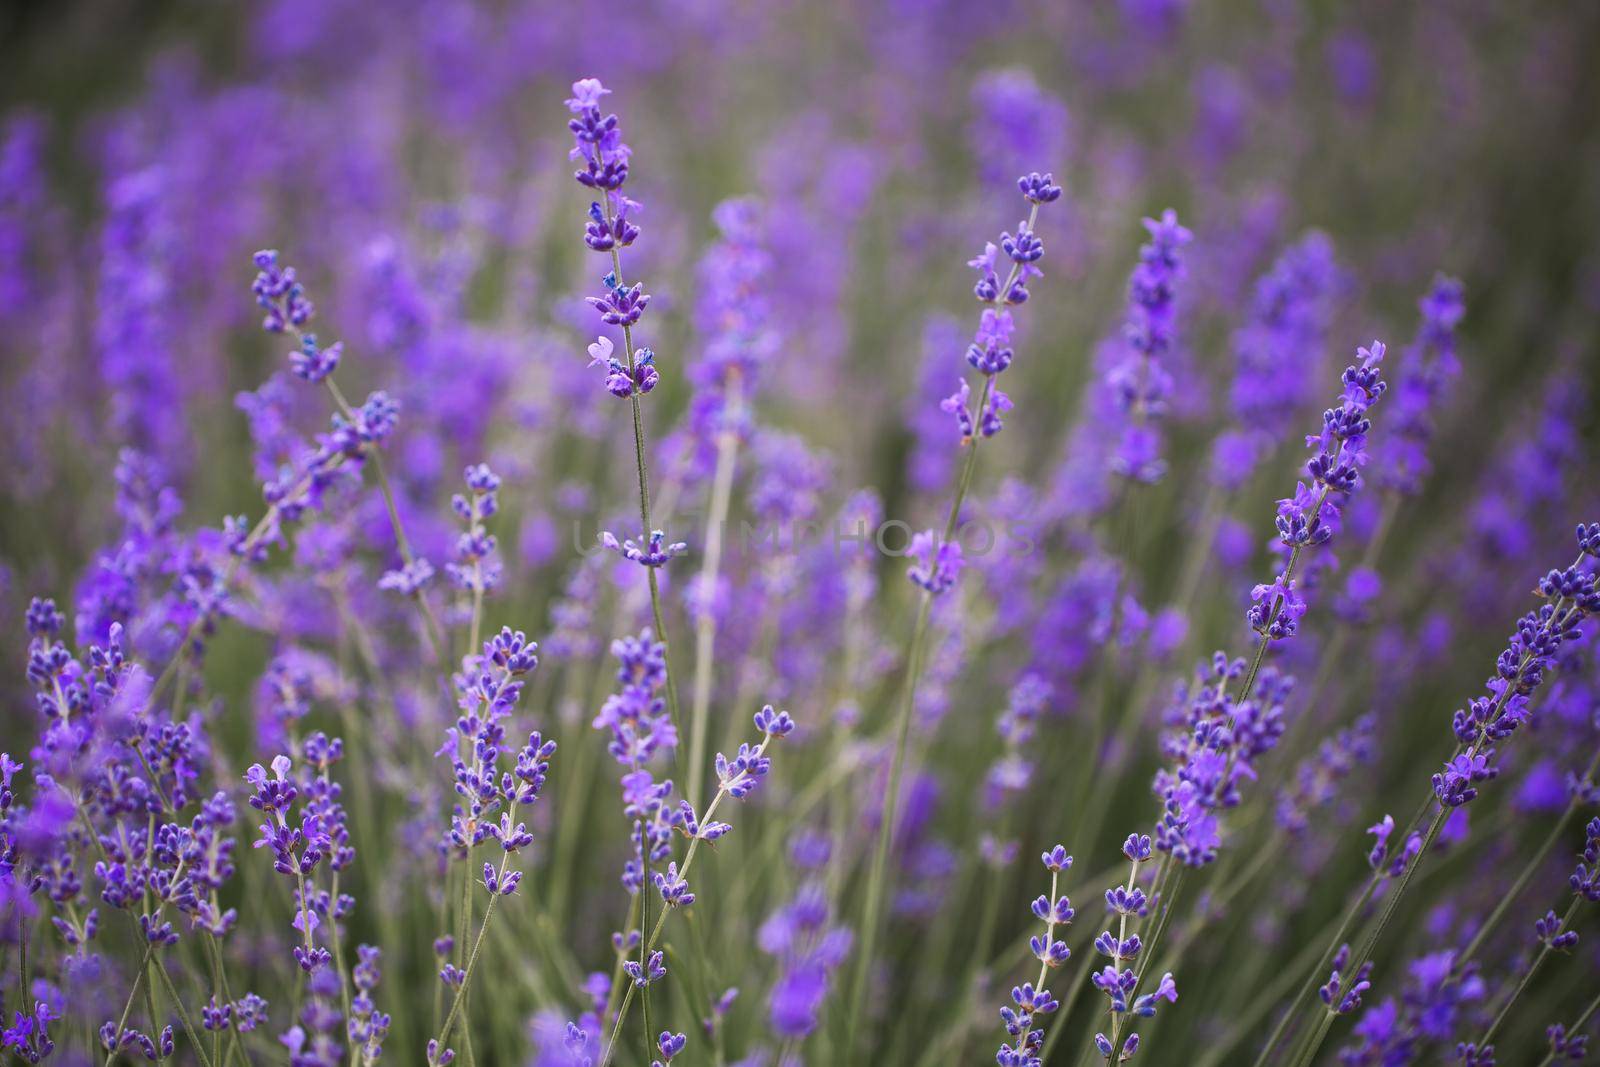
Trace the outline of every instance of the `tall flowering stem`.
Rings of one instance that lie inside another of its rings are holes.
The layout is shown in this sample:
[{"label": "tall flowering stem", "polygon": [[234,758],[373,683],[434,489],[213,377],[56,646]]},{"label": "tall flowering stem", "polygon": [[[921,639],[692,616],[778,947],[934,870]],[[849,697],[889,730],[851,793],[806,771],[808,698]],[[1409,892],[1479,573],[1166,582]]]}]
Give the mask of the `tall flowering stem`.
[{"label": "tall flowering stem", "polygon": [[1045,925],[1044,935],[1030,937],[1030,950],[1040,962],[1040,970],[1036,981],[1012,988],[1011,995],[1013,1005],[1000,1008],[1001,1021],[1008,1035],[1015,1044],[1003,1041],[996,1055],[996,1062],[1002,1067],[1042,1067],[1043,1060],[1039,1053],[1043,1038],[1043,1030],[1034,1026],[1037,1016],[1052,1013],[1059,1008],[1059,1003],[1048,990],[1046,984],[1049,974],[1067,962],[1072,953],[1065,942],[1056,937],[1056,927],[1070,923],[1075,913],[1069,898],[1058,895],[1060,874],[1071,867],[1072,857],[1066,854],[1064,846],[1058,844],[1041,855],[1042,862],[1052,877],[1049,895],[1036,898],[1031,905],[1032,914]]},{"label": "tall flowering stem", "polygon": [[[1249,666],[1218,652],[1173,716],[1175,726],[1166,746],[1174,765],[1157,773],[1154,787],[1164,809],[1154,837],[1154,847],[1164,853],[1155,878],[1151,907],[1157,912],[1149,938],[1125,938],[1125,914],[1117,936],[1107,931],[1095,946],[1113,961],[1092,979],[1110,1001],[1111,1035],[1095,1034],[1095,1045],[1105,1060],[1128,1054],[1124,1034],[1130,1015],[1152,1015],[1155,1003],[1137,994],[1144,976],[1131,965],[1138,956],[1151,961],[1171,923],[1175,900],[1189,869],[1212,863],[1220,840],[1220,812],[1240,803],[1239,782],[1255,777],[1254,762],[1274,746],[1283,729],[1283,700],[1293,681],[1262,665],[1270,645],[1293,638],[1307,607],[1296,583],[1297,569],[1305,551],[1332,541],[1350,495],[1361,485],[1372,407],[1387,390],[1379,369],[1386,349],[1378,342],[1357,351],[1360,362],[1344,369],[1339,404],[1324,411],[1321,431],[1305,439],[1313,454],[1293,495],[1278,502],[1276,521],[1279,541],[1290,554],[1274,581],[1254,587],[1245,619],[1257,636],[1257,648]],[[1117,891],[1130,896],[1138,891],[1131,878],[1150,853],[1135,834],[1123,848],[1134,864],[1129,883]],[[1169,975],[1164,977],[1157,995],[1176,997]]]},{"label": "tall flowering stem", "polygon": [[[1580,553],[1572,565],[1548,572],[1537,588],[1545,603],[1520,619],[1506,649],[1498,656],[1495,675],[1487,682],[1487,693],[1453,715],[1452,728],[1459,744],[1442,771],[1433,775],[1428,805],[1436,809],[1417,845],[1407,847],[1402,860],[1407,863],[1361,950],[1350,959],[1344,973],[1359,973],[1372,957],[1423,859],[1437,839],[1451,813],[1476,799],[1479,784],[1498,776],[1493,745],[1505,742],[1530,718],[1529,699],[1554,664],[1563,645],[1582,636],[1578,626],[1585,617],[1600,610],[1600,584],[1593,561],[1600,558],[1600,525],[1579,525],[1577,534]],[[1321,1015],[1297,1060],[1300,1065],[1312,1063],[1340,1009],[1337,997]],[[1285,1027],[1281,1025],[1257,1061],[1265,1063]]]},{"label": "tall flowering stem", "polygon": [[695,660],[689,728],[690,742],[686,795],[692,806],[700,803],[708,734],[713,662],[717,628],[716,591],[721,569],[724,534],[740,446],[749,433],[747,395],[773,340],[765,325],[767,303],[762,293],[771,262],[760,242],[762,218],[758,205],[751,200],[731,200],[720,204],[712,215],[722,235],[701,260],[701,282],[704,292],[699,313],[712,334],[692,373],[697,390],[690,418],[697,436],[708,436],[715,442],[715,461],[702,564],[695,586]]},{"label": "tall flowering stem", "polygon": [[[1018,225],[1017,233],[1003,232],[998,246],[992,242],[968,264],[980,273],[973,292],[984,306],[976,334],[966,353],[967,362],[984,376],[975,408],[967,406],[971,388],[963,375],[956,393],[941,402],[941,408],[956,418],[962,446],[968,448],[940,540],[929,530],[915,536],[909,552],[917,561],[907,575],[921,590],[902,686],[903,696],[895,729],[895,744],[865,896],[861,925],[862,943],[855,969],[844,1048],[854,1050],[867,993],[867,982],[883,916],[887,868],[918,682],[922,670],[933,599],[954,587],[962,567],[962,549],[956,537],[962,507],[974,476],[979,443],[1002,430],[1002,415],[1012,407],[1011,400],[996,387],[995,378],[1009,367],[1014,354],[1010,344],[1013,327],[1011,308],[1028,300],[1027,282],[1041,274],[1036,265],[1045,249],[1035,230],[1040,205],[1058,200],[1062,192],[1049,174],[1032,173],[1018,179],[1018,187],[1030,206],[1028,219]],[[1003,282],[996,271],[1002,251],[1010,264]]]},{"label": "tall flowering stem", "polygon": [[[477,874],[471,868],[474,846],[493,840],[500,847],[500,863],[484,862],[480,882],[489,897],[484,914],[462,968],[446,964],[439,977],[456,991],[437,1036],[429,1041],[426,1061],[433,1067],[451,1062],[454,1054],[446,1045],[458,1017],[464,1014],[471,982],[498,900],[516,893],[523,874],[510,868],[511,859],[535,839],[517,815],[540,799],[557,745],[534,731],[514,753],[507,747],[507,725],[523,690],[525,676],[537,667],[537,646],[522,633],[505,628],[484,644],[480,655],[467,656],[456,679],[461,713],[438,753],[451,761],[455,793],[460,797],[441,845],[447,856],[462,863],[469,892]],[[472,911],[470,894],[463,902],[462,921],[469,925]],[[510,768],[501,767],[501,755],[512,755]]]},{"label": "tall flowering stem", "polygon": [[689,889],[687,880],[701,842],[714,842],[729,833],[733,827],[714,818],[726,798],[747,799],[771,769],[771,759],[765,754],[773,742],[790,734],[796,724],[787,712],[776,712],[768,705],[754,716],[755,727],[762,735],[758,745],[742,744],[733,759],[718,753],[715,763],[719,786],[703,813],[698,813],[684,800],[671,818],[672,827],[690,840],[682,864],[670,864],[665,872],[658,872],[652,880],[666,905],[641,941],[642,963],[630,961],[623,967],[629,979],[613,1023],[611,1033],[599,1067],[609,1067],[617,1052],[620,1035],[635,993],[666,976],[663,953],[656,949],[669,914],[675,909],[692,905],[696,897]]},{"label": "tall flowering stem", "polygon": [[[629,176],[631,149],[622,139],[617,115],[601,113],[600,99],[611,92],[596,78],[575,81],[567,105],[573,117],[567,122],[576,142],[569,156],[581,164],[574,177],[585,188],[597,191],[600,201],[591,203],[583,240],[592,251],[609,255],[612,270],[605,276],[606,296],[588,298],[606,324],[621,327],[624,345],[623,360],[613,359],[610,340],[602,338],[590,349],[595,361],[607,367],[607,391],[630,400],[638,481],[641,541],[659,537],[653,529],[641,397],[653,389],[659,380],[651,349],[635,347],[632,331],[651,299],[638,283],[629,288],[625,283],[619,250],[635,241],[641,231],[631,217],[640,205],[621,193]],[[655,632],[665,646],[667,640],[656,569],[666,561],[636,560],[645,563]],[[669,712],[674,723],[679,721],[677,691],[668,667],[665,685]]]},{"label": "tall flowering stem", "polygon": [[[277,251],[264,249],[254,255],[258,274],[251,288],[264,312],[263,327],[267,332],[290,334],[300,346],[289,358],[294,375],[311,384],[323,383],[345,425],[355,431],[356,438],[367,437],[367,428],[383,423],[393,424],[399,408],[382,393],[373,394],[360,410],[353,408],[333,377],[343,352],[342,341],[323,347],[314,334],[305,329],[315,311],[291,267],[279,268]],[[363,449],[360,458],[371,460],[405,573],[415,579],[398,587],[415,599],[423,618],[426,634],[437,662],[443,663],[448,659],[442,629],[423,591],[432,566],[415,554],[398,511],[395,496],[379,448]]]}]

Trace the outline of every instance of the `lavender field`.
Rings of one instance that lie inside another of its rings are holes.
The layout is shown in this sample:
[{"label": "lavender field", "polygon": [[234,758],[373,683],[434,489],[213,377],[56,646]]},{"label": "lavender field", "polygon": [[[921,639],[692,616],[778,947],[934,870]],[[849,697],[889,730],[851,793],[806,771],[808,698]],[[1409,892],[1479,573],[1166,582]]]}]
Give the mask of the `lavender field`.
[{"label": "lavender field", "polygon": [[0,1051],[6,1063],[484,1067],[941,1067],[1554,1065],[1600,1052],[1600,504],[1600,7],[1587,3],[1120,0],[670,0],[582,6],[547,0],[66,0],[0,9]]}]

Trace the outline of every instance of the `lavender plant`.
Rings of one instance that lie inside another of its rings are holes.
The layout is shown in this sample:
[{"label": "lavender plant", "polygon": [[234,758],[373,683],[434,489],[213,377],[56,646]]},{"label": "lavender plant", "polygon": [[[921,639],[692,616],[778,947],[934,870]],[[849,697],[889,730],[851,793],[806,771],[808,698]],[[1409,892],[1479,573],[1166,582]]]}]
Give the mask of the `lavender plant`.
[{"label": "lavender plant", "polygon": [[[134,19],[36,4],[0,16],[0,389],[0,700],[0,1053],[9,1063],[610,1067],[1125,1063],[1379,1067],[1581,1062],[1596,1040],[1600,656],[1585,636],[1600,603],[1600,532],[1594,476],[1595,266],[1598,126],[1585,108],[1596,16],[1582,5],[1205,9],[1180,3],[640,5],[578,15],[546,0],[430,5],[278,0],[243,8],[154,5]],[[1332,337],[1409,337],[1359,350],[1328,403]],[[989,211],[1018,193],[1026,207],[959,272]],[[581,246],[567,208],[570,174],[584,190]]]}]

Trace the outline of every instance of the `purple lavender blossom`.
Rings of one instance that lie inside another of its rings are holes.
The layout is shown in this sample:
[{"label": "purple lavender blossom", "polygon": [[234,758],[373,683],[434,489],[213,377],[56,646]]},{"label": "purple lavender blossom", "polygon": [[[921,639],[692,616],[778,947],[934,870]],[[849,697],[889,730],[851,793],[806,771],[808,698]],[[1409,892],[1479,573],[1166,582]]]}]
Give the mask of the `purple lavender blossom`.
[{"label": "purple lavender blossom", "polygon": [[1182,250],[1192,239],[1192,233],[1178,222],[1176,213],[1169,208],[1159,219],[1144,219],[1150,240],[1140,248],[1140,259],[1128,282],[1128,316],[1123,331],[1124,356],[1108,371],[1107,382],[1121,423],[1111,461],[1112,471],[1138,482],[1159,482],[1166,472],[1159,425],[1168,410],[1174,380],[1166,361],[1176,343],[1176,290],[1185,273]]}]

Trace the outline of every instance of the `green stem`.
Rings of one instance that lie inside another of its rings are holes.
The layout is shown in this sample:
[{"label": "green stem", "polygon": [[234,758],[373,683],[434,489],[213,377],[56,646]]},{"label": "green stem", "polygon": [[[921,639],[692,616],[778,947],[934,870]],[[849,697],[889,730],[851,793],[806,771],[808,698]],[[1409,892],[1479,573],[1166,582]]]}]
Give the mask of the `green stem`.
[{"label": "green stem", "polygon": [[[690,744],[687,774],[687,798],[692,808],[698,808],[704,771],[710,697],[712,686],[711,673],[716,632],[716,618],[710,601],[719,574],[723,545],[723,535],[729,508],[739,437],[735,430],[725,428],[718,436],[716,466],[713,481],[710,512],[706,523],[704,555],[699,580],[699,589],[702,600],[696,622],[696,649],[690,724]],[[727,386],[727,411],[723,417],[735,426],[742,398],[736,370]]]},{"label": "green stem", "polygon": [[[645,435],[639,391],[633,388],[630,395],[642,529],[640,538],[648,540],[652,532],[649,483],[645,453]],[[662,645],[666,692],[669,717],[676,730],[681,722],[676,686],[670,663],[670,650],[661,604],[656,568],[647,568],[652,614],[656,640]],[[636,370],[635,351],[630,325],[623,325],[624,346],[629,377],[632,382]],[[614,244],[610,250],[613,280],[619,290],[624,284],[619,249]],[[601,197],[606,220],[611,223],[613,210],[610,193],[603,193]]]}]

